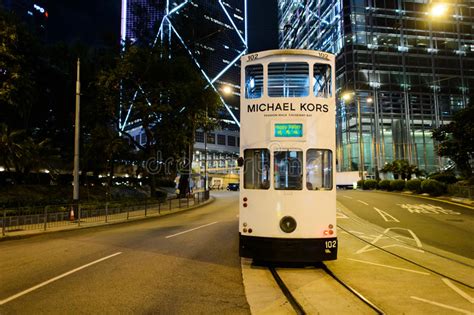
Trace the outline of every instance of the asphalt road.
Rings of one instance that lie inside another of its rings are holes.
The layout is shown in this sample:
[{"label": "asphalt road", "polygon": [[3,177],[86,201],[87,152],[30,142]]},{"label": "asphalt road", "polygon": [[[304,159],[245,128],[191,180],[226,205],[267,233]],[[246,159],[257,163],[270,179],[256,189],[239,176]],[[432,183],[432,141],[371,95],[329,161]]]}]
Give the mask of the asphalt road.
[{"label": "asphalt road", "polygon": [[472,259],[474,258],[474,244],[473,240],[474,232],[474,211],[473,207],[463,206],[404,194],[379,192],[375,191],[343,190],[337,192],[337,200],[362,219],[384,228],[390,228],[409,237],[416,237],[423,243],[439,249]]},{"label": "asphalt road", "polygon": [[162,217],[124,224],[48,234],[25,239],[0,242],[0,314],[36,314],[40,313],[57,314],[73,313],[104,314],[146,313],[169,314],[246,314],[250,312],[244,293],[238,248],[238,193],[217,193],[217,200],[208,206]]}]

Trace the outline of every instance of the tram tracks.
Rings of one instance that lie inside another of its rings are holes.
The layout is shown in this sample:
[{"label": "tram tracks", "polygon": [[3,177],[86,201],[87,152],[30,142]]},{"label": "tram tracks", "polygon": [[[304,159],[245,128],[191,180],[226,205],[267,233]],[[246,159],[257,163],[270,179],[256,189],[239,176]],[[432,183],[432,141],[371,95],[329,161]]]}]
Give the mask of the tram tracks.
[{"label": "tram tracks", "polygon": [[[308,276],[311,276],[307,273],[311,272],[313,276],[317,273],[321,286],[328,286],[327,282],[329,278],[334,282],[336,282],[345,289],[346,293],[350,294],[374,311],[375,314],[384,314],[384,311],[362,294],[338,277],[323,263],[318,263],[310,269],[303,269]],[[309,314],[313,313],[305,308],[305,303],[301,303],[296,297],[296,292],[298,289],[293,287],[291,283],[291,279],[285,282],[284,278],[291,278],[291,275],[284,276],[280,276],[279,272],[284,273],[286,269],[273,266],[267,266],[272,275],[276,283],[285,297],[292,307],[296,314],[300,315],[305,314]],[[321,308],[327,310],[332,307],[329,305],[322,305],[323,301],[328,301],[328,299],[324,297],[320,297],[312,296],[312,301],[317,301],[318,305],[310,305],[310,309],[316,309],[319,314]],[[337,312],[337,309],[330,312]],[[326,284],[321,283],[326,281]]]},{"label": "tram tracks", "polygon": [[[351,230],[344,227],[340,224],[337,224],[337,228],[358,240],[398,259],[402,260],[439,276],[450,280],[466,287],[470,289],[474,289],[473,285],[449,275],[445,272],[436,270],[422,263],[417,262],[414,257],[409,258],[382,247],[373,242],[371,242],[360,236],[355,234]],[[472,268],[473,265],[436,252],[425,248],[422,248],[423,252],[439,258],[445,261],[451,262],[467,268]],[[415,250],[419,250],[419,248],[392,235],[384,233],[383,237],[401,244],[405,247]],[[354,218],[346,214],[343,214],[348,218],[356,223],[363,224],[366,229],[368,228],[375,233],[381,234],[381,231],[366,225],[366,223],[359,219]]]},{"label": "tram tracks", "polygon": [[[463,265],[468,267],[472,267],[472,265],[460,260],[452,258],[434,251],[423,248],[423,251],[432,255]],[[367,228],[376,233],[380,233],[380,231],[372,227],[365,225],[367,223],[360,219],[356,219],[352,217],[341,211],[344,215],[352,221],[362,224]],[[404,245],[413,249],[419,249],[411,244],[410,244],[392,236],[388,234],[384,234],[384,237],[404,244]],[[367,241],[352,233],[338,223],[337,227],[347,233],[375,247],[377,247],[375,244],[367,242]]]}]

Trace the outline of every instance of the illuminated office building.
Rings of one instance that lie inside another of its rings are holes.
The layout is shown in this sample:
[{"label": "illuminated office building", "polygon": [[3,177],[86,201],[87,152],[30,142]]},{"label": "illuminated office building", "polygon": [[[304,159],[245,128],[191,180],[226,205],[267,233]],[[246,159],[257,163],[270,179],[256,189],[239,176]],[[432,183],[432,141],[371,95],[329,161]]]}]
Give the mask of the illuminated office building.
[{"label": "illuminated office building", "polygon": [[[336,54],[336,85],[338,92],[337,124],[338,170],[342,171],[363,169],[375,176],[385,163],[398,159],[404,159],[429,173],[448,167],[448,160],[437,157],[436,144],[431,137],[432,129],[450,121],[453,113],[473,103],[474,77],[474,8],[469,0],[432,1],[428,0],[298,0],[279,0],[280,48],[302,48],[328,51]],[[446,11],[436,16],[430,10],[437,5]],[[348,93],[346,102],[341,98],[344,93]],[[358,112],[361,116],[359,125]]]},{"label": "illuminated office building", "polygon": [[[207,145],[209,169],[218,171],[234,167],[235,161],[239,151],[239,103],[240,81],[240,57],[246,52],[247,42],[245,30],[246,16],[246,0],[198,0],[194,1],[184,0],[175,1],[151,0],[122,0],[122,26],[121,31],[122,41],[127,39],[133,42],[139,37],[135,33],[140,23],[145,24],[153,35],[152,40],[168,45],[174,49],[184,49],[209,84],[219,95],[224,106],[219,117],[222,128],[208,134]],[[204,141],[204,133],[196,130],[195,156],[201,165],[203,163]],[[126,114],[121,124],[122,128],[132,128]],[[144,140],[139,127],[132,131],[136,133],[135,138]],[[139,13],[143,16],[145,11],[146,20],[142,18]]]}]

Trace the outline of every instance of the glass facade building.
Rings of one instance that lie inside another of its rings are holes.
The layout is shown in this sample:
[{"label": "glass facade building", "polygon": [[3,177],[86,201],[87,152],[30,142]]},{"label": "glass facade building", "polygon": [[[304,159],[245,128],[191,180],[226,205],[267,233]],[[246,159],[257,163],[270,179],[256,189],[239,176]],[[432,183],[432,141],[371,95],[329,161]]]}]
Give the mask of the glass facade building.
[{"label": "glass facade building", "polygon": [[[203,141],[204,133],[196,130],[195,155],[195,161],[200,168],[204,169],[203,161],[206,160],[202,152],[207,151],[208,170],[222,171],[226,167],[233,168],[238,155],[239,127],[240,63],[240,58],[247,50],[246,25],[246,0],[197,0],[193,1],[185,0],[122,0],[122,22],[121,34],[122,40],[129,40],[134,42],[138,36],[135,32],[139,29],[145,27],[152,33],[152,40],[167,45],[173,49],[185,50],[210,86],[218,93],[224,106],[219,115],[221,129],[208,134],[207,141]],[[123,128],[130,128],[130,122],[125,120],[120,123]],[[141,128],[136,128],[131,132],[139,134]]]},{"label": "glass facade building", "polygon": [[337,158],[339,171],[358,170],[362,169],[375,176],[385,163],[398,159],[405,159],[428,173],[449,167],[449,161],[439,158],[436,153],[436,145],[431,137],[432,129],[449,122],[454,112],[472,104],[474,97],[474,8],[471,0],[457,0],[443,1],[445,12],[436,18],[430,10],[441,2],[434,0],[301,0],[297,1],[279,0],[280,47],[313,49],[331,52],[337,55],[336,85],[339,98],[337,110]]}]

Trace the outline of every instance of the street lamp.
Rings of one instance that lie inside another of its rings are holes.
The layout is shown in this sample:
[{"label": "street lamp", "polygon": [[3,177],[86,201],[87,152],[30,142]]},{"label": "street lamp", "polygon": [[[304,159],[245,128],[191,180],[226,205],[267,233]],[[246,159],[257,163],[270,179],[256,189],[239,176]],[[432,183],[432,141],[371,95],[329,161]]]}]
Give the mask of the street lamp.
[{"label": "street lamp", "polygon": [[[359,143],[359,175],[362,180],[366,179],[365,178],[364,171],[365,163],[364,152],[363,133],[362,129],[361,112],[360,97],[354,92],[346,92],[341,95],[341,97],[344,103],[348,103],[351,99],[355,98],[357,106],[358,127]],[[373,103],[373,97],[367,97],[366,100],[367,103]]]},{"label": "street lamp", "polygon": [[232,88],[229,86],[227,85],[223,87],[222,90],[224,94],[229,95],[232,93]]}]

